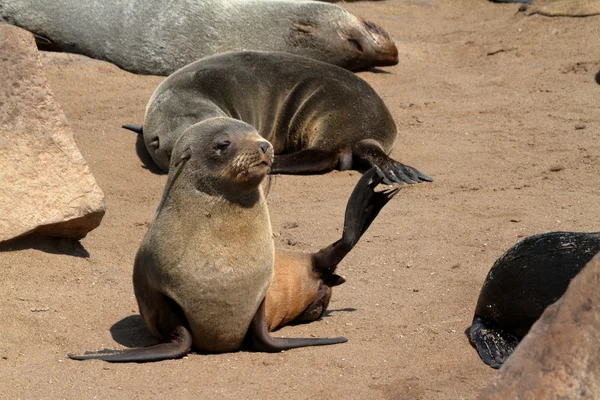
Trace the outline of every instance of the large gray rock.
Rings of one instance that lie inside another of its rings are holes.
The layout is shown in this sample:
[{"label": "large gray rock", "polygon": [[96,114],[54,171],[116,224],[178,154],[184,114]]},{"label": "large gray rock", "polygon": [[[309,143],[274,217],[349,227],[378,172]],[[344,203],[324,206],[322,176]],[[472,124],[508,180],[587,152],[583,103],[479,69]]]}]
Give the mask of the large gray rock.
[{"label": "large gray rock", "polygon": [[479,398],[480,400],[531,399],[600,399],[600,252],[587,265],[571,282],[565,294],[545,311],[540,319],[536,322],[512,355],[490,382]]},{"label": "large gray rock", "polygon": [[74,141],[72,132],[61,109],[48,86],[33,36],[25,30],[0,23],[0,242],[34,232],[47,235],[80,239],[99,225],[105,211],[104,197]]}]

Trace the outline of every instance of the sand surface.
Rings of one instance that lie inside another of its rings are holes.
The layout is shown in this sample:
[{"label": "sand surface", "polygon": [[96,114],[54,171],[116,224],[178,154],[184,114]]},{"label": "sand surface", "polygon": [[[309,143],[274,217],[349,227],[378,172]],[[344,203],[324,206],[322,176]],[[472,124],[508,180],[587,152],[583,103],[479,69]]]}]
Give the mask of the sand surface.
[{"label": "sand surface", "polygon": [[[269,399],[474,399],[495,371],[483,364],[463,334],[470,322],[481,284],[494,260],[523,236],[553,230],[596,231],[600,230],[600,55],[598,45],[600,18],[552,18],[517,14],[518,4],[492,4],[482,0],[436,1],[432,0],[392,1],[346,4],[352,11],[382,24],[397,41],[401,62],[383,73],[359,73],[384,99],[398,123],[399,134],[392,156],[434,177],[435,183],[406,186],[385,208],[338,270],[348,281],[335,290],[328,317],[308,325],[284,328],[278,336],[347,336],[348,344],[268,354],[242,352],[218,355],[193,354],[181,360],[129,365],[73,361],[64,356],[69,352],[147,344],[152,341],[138,315],[131,280],[133,257],[155,213],[166,177],[144,169],[135,151],[136,135],[119,127],[124,123],[141,123],[148,98],[162,78],[132,75],[106,63],[72,55],[43,53],[50,84],[74,129],[76,141],[106,196],[108,210],[101,226],[75,246],[64,241],[30,240],[13,243],[0,254],[0,317],[0,397],[8,399],[140,398]],[[298,250],[315,251],[340,237],[346,200],[360,175],[356,172],[334,172],[320,176],[277,176],[268,199],[277,246],[287,247],[290,238]]]}]

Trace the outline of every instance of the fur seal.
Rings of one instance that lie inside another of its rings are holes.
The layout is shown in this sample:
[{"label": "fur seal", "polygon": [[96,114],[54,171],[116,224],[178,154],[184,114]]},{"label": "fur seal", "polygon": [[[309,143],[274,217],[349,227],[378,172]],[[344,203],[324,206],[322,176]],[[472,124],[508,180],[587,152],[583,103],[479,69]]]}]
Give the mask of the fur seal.
[{"label": "fur seal", "polygon": [[550,232],[527,237],[511,248],[494,263],[485,280],[478,300],[472,325],[466,331],[469,340],[476,349],[482,361],[494,368],[499,368],[510,355],[545,309],[563,295],[572,279],[600,250],[600,232],[591,233],[573,232]]},{"label": "fur seal", "polygon": [[180,134],[190,125],[202,120],[219,116],[235,118],[251,124],[274,146],[275,158],[271,174],[300,174],[323,173],[334,169],[345,170],[351,169],[366,170],[376,165],[384,175],[384,183],[432,181],[428,176],[411,167],[400,163],[388,157],[397,135],[397,128],[392,116],[383,101],[367,83],[352,73],[341,68],[315,60],[287,53],[243,51],[220,54],[199,60],[179,70],[165,79],[156,89],[147,105],[143,127],[128,125],[123,127],[142,133],[147,149],[159,168],[168,171],[172,148]]},{"label": "fur seal", "polygon": [[277,249],[275,251],[275,270],[273,280],[266,294],[266,316],[269,332],[291,323],[311,322],[322,317],[327,308],[332,295],[332,287],[342,284],[346,280],[335,273],[336,267],[354,246],[386,203],[401,190],[399,186],[380,192],[375,192],[375,187],[384,179],[376,175],[376,166],[365,173],[357,183],[347,203],[342,239],[313,254]]},{"label": "fur seal", "polygon": [[110,352],[103,351],[69,356],[74,359],[97,359],[114,362],[144,362],[183,357],[194,345],[199,351],[217,353],[235,351],[245,347],[258,351],[275,352],[298,347],[333,344],[348,341],[343,337],[327,339],[315,338],[276,338],[268,334],[265,316],[265,296],[273,275],[274,247],[269,216],[260,183],[268,173],[273,157],[272,145],[259,136],[253,127],[241,121],[222,118],[215,118],[200,122],[188,128],[175,144],[170,173],[155,218],[136,255],[133,274],[134,291],[142,317],[149,330],[163,342],[153,346]]},{"label": "fur seal", "polygon": [[71,52],[110,62],[130,72],[165,76],[198,59],[226,51],[243,50],[284,51],[320,60],[353,70],[398,64],[398,50],[387,32],[374,23],[360,18],[337,5],[317,2],[242,0],[181,0],[174,2],[135,0],[74,1],[70,0],[56,0],[49,2],[34,0],[0,0],[0,19],[23,28],[37,35],[40,49]]}]

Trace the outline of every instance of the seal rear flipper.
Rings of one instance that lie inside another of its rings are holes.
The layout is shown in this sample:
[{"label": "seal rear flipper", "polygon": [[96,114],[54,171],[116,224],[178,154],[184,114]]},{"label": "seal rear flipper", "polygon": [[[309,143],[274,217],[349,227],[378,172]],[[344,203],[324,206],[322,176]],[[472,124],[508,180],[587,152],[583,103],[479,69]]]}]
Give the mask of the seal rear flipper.
[{"label": "seal rear flipper", "polygon": [[104,350],[92,352],[87,352],[83,355],[67,354],[68,357],[75,360],[101,360],[109,362],[146,362],[159,361],[169,359],[175,359],[183,357],[190,352],[192,344],[192,336],[189,330],[185,327],[181,325],[176,327],[174,332],[171,336],[171,341],[146,347],[128,349],[120,351],[114,350]]},{"label": "seal rear flipper", "polygon": [[357,183],[348,201],[346,209],[345,216],[343,235],[341,239],[316,253],[313,254],[315,272],[326,280],[330,274],[334,272],[336,267],[348,253],[353,248],[387,202],[400,191],[400,187],[395,187],[391,189],[379,192],[373,190],[384,180],[376,166],[364,173]]},{"label": "seal rear flipper", "polygon": [[123,127],[122,128],[135,132],[139,134],[143,134],[143,126],[141,125],[129,124],[125,124],[121,126]]},{"label": "seal rear flipper", "polygon": [[41,35],[32,32],[33,35],[36,43],[37,48],[42,51],[60,51],[61,49],[54,43],[49,39]]},{"label": "seal rear flipper", "polygon": [[336,167],[340,158],[340,152],[324,150],[317,148],[308,148],[293,153],[276,155],[271,168],[271,174],[312,174],[323,173],[331,171]]},{"label": "seal rear flipper", "polygon": [[249,349],[262,352],[278,352],[295,348],[314,346],[318,346],[335,344],[348,342],[345,337],[327,338],[284,338],[274,337],[269,334],[267,328],[267,324],[265,312],[265,301],[264,298],[250,324],[246,338]]},{"label": "seal rear flipper", "polygon": [[519,343],[518,339],[513,335],[490,323],[479,317],[475,317],[471,326],[466,332],[470,342],[476,349],[483,362],[495,369],[500,368],[512,353]]},{"label": "seal rear flipper", "polygon": [[379,167],[384,176],[384,183],[388,184],[397,183],[405,183],[410,184],[414,182],[432,182],[433,179],[414,168],[394,160],[387,155],[383,150],[380,144],[376,141],[372,139],[365,139],[356,143],[353,148],[353,167],[356,168],[366,164],[369,168],[375,166]]}]

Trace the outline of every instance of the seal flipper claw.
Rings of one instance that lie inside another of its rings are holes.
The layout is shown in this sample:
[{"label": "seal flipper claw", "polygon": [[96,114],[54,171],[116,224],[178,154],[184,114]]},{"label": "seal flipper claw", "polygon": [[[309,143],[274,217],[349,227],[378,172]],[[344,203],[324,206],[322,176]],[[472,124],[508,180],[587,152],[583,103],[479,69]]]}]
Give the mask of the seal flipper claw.
[{"label": "seal flipper claw", "polygon": [[471,326],[466,332],[470,342],[476,349],[483,362],[496,369],[501,367],[518,345],[518,339],[513,335],[501,329],[479,317],[475,317]]},{"label": "seal flipper claw", "polygon": [[422,173],[415,168],[401,163],[390,158],[383,150],[379,142],[372,139],[364,139],[355,144],[352,151],[353,155],[353,159],[356,167],[360,165],[366,165],[370,167],[376,166],[380,168],[387,180],[399,183],[405,183],[409,184],[414,182],[433,181],[428,176]]},{"label": "seal flipper claw", "polygon": [[134,348],[123,350],[110,350],[106,349],[98,351],[87,351],[84,355],[67,354],[68,357],[74,360],[100,360],[110,362],[146,362],[159,361],[167,359],[175,359],[183,357],[190,352],[192,344],[192,337],[190,331],[182,325],[178,325],[171,337],[171,341],[145,347]]},{"label": "seal flipper claw", "polygon": [[347,338],[343,337],[329,338],[284,338],[274,337],[269,334],[267,328],[267,324],[265,310],[265,301],[264,298],[250,324],[247,335],[247,344],[250,350],[265,352],[278,352],[295,348],[313,346],[329,345],[347,342]]}]

